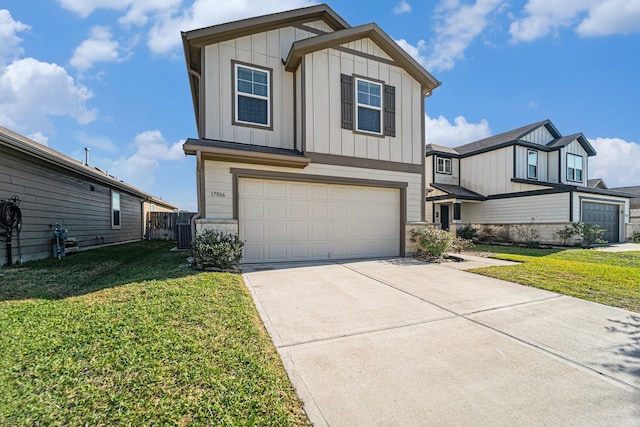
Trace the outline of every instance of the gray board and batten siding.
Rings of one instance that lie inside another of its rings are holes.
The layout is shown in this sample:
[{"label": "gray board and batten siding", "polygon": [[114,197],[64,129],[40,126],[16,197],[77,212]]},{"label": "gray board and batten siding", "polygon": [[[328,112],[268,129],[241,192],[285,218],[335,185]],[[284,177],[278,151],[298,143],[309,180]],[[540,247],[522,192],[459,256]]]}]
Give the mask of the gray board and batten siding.
[{"label": "gray board and batten siding", "polygon": [[[90,167],[0,127],[0,199],[6,200],[15,195],[20,199],[19,207],[22,214],[22,228],[19,236],[21,254],[18,253],[18,236],[14,230],[12,241],[12,263],[44,258],[52,256],[51,240],[53,236],[53,224],[59,223],[68,230],[67,237],[78,239],[80,250],[103,245],[138,241],[143,239],[145,203],[153,203],[168,208],[174,207]],[[112,190],[120,194],[120,227],[112,227]],[[6,242],[0,242],[0,265],[8,264]]]}]

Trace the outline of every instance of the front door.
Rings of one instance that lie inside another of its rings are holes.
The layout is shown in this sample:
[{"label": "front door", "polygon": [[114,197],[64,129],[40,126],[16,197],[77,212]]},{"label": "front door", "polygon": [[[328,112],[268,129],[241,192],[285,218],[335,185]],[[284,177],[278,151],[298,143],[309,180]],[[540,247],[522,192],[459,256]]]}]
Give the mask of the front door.
[{"label": "front door", "polygon": [[449,231],[449,221],[450,223],[449,214],[449,206],[447,205],[441,205],[440,212],[441,210],[441,229]]}]

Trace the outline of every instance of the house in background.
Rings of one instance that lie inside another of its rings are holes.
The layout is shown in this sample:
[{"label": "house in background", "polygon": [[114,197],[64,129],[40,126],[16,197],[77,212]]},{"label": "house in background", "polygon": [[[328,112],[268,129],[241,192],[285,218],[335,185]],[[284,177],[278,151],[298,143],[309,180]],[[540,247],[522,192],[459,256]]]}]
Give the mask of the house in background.
[{"label": "house in background", "polygon": [[408,229],[425,221],[425,169],[424,100],[440,83],[374,23],[352,27],[325,4],[184,32],[182,36],[199,138],[186,140],[184,153],[196,156],[198,207],[197,231],[214,229],[236,234],[245,242],[244,262],[261,262],[406,255],[411,250],[406,237]]},{"label": "house in background", "polygon": [[[107,244],[122,243],[142,240],[144,233],[145,211],[174,211],[177,207],[123,182],[96,168],[91,167],[0,126],[0,199],[7,200],[14,196],[20,199],[19,209],[22,215],[22,227],[19,238],[22,262],[52,256],[53,224],[58,223],[68,230],[67,236],[77,239],[81,250]],[[4,235],[0,234],[0,265],[19,262],[17,234],[13,235],[10,261]],[[6,232],[0,227],[0,233]]]},{"label": "house in background", "polygon": [[620,187],[610,189],[614,191],[626,193],[633,196],[630,200],[630,221],[633,234],[640,233],[640,186],[628,186],[626,187]]},{"label": "house in background", "polygon": [[507,235],[516,226],[536,228],[541,242],[559,242],[557,231],[572,223],[598,224],[606,230],[605,239],[609,242],[619,242],[631,237],[629,202],[630,195],[606,189],[602,180],[588,184],[589,159],[597,153],[582,133],[563,136],[549,120],[539,122],[454,148],[429,145],[426,151],[426,208],[432,222],[453,230],[460,225],[469,224],[487,233]]}]

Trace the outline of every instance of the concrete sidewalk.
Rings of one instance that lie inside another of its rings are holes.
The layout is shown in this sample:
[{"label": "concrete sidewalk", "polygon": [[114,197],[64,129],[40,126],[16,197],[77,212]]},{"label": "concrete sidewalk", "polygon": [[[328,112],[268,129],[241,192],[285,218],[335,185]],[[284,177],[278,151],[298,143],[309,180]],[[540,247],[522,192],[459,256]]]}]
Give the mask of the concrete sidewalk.
[{"label": "concrete sidewalk", "polygon": [[392,259],[320,264],[269,265],[245,267],[243,275],[262,318],[282,358],[287,371],[314,425],[350,426],[369,425],[637,425],[640,421],[640,314],[591,303],[458,270],[452,264],[427,264],[408,259]]}]

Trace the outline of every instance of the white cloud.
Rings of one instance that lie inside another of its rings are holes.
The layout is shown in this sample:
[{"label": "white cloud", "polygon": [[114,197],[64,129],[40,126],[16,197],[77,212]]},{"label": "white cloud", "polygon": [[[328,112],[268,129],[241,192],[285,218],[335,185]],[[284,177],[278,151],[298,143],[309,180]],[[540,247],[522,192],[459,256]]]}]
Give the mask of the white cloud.
[{"label": "white cloud", "polygon": [[125,58],[119,54],[120,47],[118,42],[112,39],[112,33],[108,27],[98,26],[93,26],[90,31],[90,37],[82,42],[74,51],[74,54],[70,61],[70,65],[81,71],[85,71],[89,69],[97,62],[122,62]]},{"label": "white cloud", "polygon": [[19,32],[30,29],[29,26],[13,19],[9,11],[5,9],[0,9],[0,68],[7,62],[18,58],[24,51],[19,45],[21,39],[16,34]]},{"label": "white cloud", "polygon": [[609,0],[597,2],[593,7],[589,9],[589,16],[582,21],[576,29],[578,33],[584,36],[599,36],[615,34],[628,34],[640,32],[640,2],[636,1],[622,0]]},{"label": "white cloud", "polygon": [[118,147],[111,139],[106,136],[88,132],[81,130],[74,133],[74,139],[84,146],[97,149],[108,152],[114,152],[118,151]]},{"label": "white cloud", "polygon": [[393,13],[396,14],[410,13],[412,9],[410,5],[404,0],[401,0],[392,10]]},{"label": "white cloud", "polygon": [[436,9],[436,18],[439,23],[435,27],[436,36],[428,44],[421,40],[414,46],[402,39],[396,42],[409,53],[422,65],[429,70],[448,70],[453,68],[457,60],[464,58],[464,52],[474,39],[484,31],[488,24],[488,17],[497,10],[504,0],[477,0],[472,4],[461,4],[456,0],[442,0]]},{"label": "white cloud", "polygon": [[44,135],[40,132],[35,132],[35,133],[27,135],[25,136],[30,139],[39,143],[46,146],[48,145],[48,137]]},{"label": "white cloud", "polygon": [[618,138],[596,138],[589,140],[597,152],[596,156],[589,158],[589,178],[602,178],[609,187],[615,187],[640,185],[640,167],[638,167],[638,159],[640,159],[640,143],[626,141]]},{"label": "white cloud", "polygon": [[550,2],[546,0],[529,0],[524,9],[526,16],[511,23],[510,30],[513,42],[528,42],[548,35],[564,27],[573,27],[581,36],[598,36],[614,34],[628,34],[640,31],[640,2],[624,0],[579,0]]},{"label": "white cloud", "polygon": [[85,18],[96,10],[101,8],[105,9],[123,11],[129,7],[133,0],[58,0],[58,2],[62,7],[75,13]]},{"label": "white cloud", "polygon": [[442,115],[436,118],[431,118],[425,114],[425,136],[427,144],[433,144],[450,147],[454,147],[485,138],[491,135],[491,131],[488,123],[484,118],[478,123],[469,123],[464,116],[455,117],[453,125]]},{"label": "white cloud", "polygon": [[185,141],[180,141],[172,144],[165,140],[161,132],[157,130],[141,132],[134,138],[135,153],[129,157],[122,157],[112,162],[108,168],[109,173],[127,182],[142,188],[153,185],[155,180],[154,175],[161,167],[161,163],[167,161],[177,161],[184,160],[184,154],[182,146]]},{"label": "white cloud", "polygon": [[87,108],[86,102],[95,95],[85,86],[81,84],[77,84],[64,68],[58,65],[39,61],[33,58],[25,58],[19,60],[15,60],[0,71],[0,122],[20,132],[27,130],[50,131],[54,128],[49,119],[53,116],[66,116],[74,118],[80,124],[87,124],[96,119],[96,111]]}]

